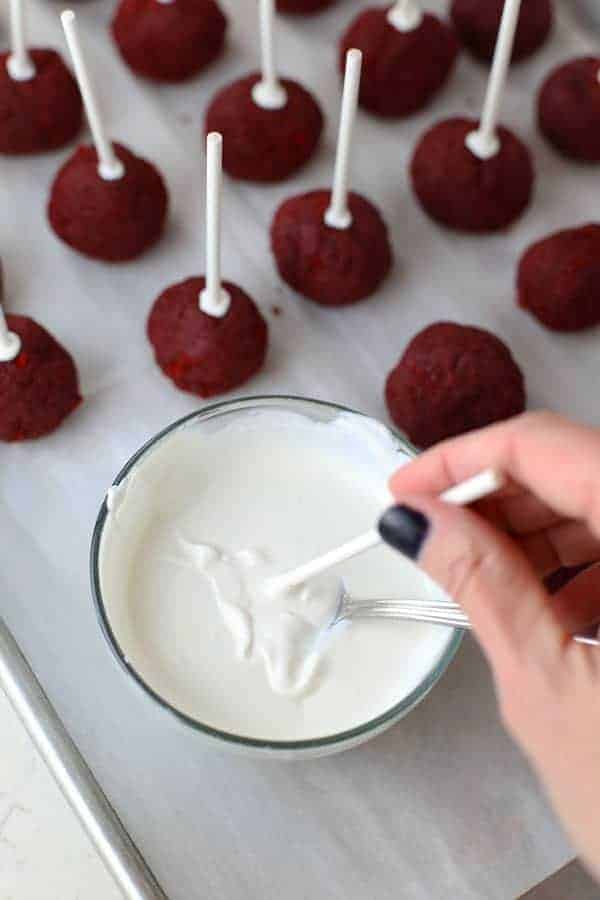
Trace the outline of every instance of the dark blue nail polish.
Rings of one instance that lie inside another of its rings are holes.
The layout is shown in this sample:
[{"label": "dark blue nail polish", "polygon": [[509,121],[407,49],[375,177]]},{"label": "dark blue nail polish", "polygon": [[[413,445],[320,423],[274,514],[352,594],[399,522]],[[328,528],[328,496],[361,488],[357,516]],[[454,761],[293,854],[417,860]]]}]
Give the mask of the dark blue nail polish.
[{"label": "dark blue nail polish", "polygon": [[429,521],[422,513],[404,505],[397,505],[389,508],[379,520],[378,529],[381,536],[385,542],[411,559],[416,560],[420,553],[429,531]]}]

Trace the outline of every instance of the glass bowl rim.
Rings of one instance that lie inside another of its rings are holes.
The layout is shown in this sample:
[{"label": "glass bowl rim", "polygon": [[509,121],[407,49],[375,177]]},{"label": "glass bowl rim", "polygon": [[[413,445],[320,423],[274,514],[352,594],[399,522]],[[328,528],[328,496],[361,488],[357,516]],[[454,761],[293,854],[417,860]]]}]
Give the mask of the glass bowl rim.
[{"label": "glass bowl rim", "polygon": [[[400,719],[422,700],[443,675],[453,659],[462,641],[463,631],[455,630],[437,663],[408,695],[378,716],[350,729],[314,738],[287,741],[248,737],[219,729],[208,725],[180,710],[152,688],[128,660],[111,626],[102,595],[99,567],[101,541],[108,514],[107,498],[105,494],[94,525],[90,549],[90,575],[92,596],[97,618],[104,637],[119,665],[148,696],[178,721],[207,737],[241,748],[270,751],[315,751],[366,739],[370,733],[377,734]],[[164,428],[144,443],[129,459],[114,478],[112,486],[117,487],[144,456],[169,435],[194,421],[242,409],[275,406],[282,403],[294,405],[312,405],[361,417],[382,425],[399,444],[399,449],[412,457],[420,453],[404,435],[372,416],[344,405],[300,395],[262,394],[242,397],[210,404],[185,415]]]}]

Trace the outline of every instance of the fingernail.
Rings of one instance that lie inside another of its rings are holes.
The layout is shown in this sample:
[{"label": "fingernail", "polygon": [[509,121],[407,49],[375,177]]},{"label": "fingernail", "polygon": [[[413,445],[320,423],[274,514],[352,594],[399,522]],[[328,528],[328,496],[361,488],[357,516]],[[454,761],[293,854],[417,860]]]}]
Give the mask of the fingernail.
[{"label": "fingernail", "polygon": [[417,560],[425,540],[428,534],[430,525],[429,521],[422,513],[404,505],[397,505],[389,508],[379,520],[378,529],[381,536],[385,542],[411,559]]}]

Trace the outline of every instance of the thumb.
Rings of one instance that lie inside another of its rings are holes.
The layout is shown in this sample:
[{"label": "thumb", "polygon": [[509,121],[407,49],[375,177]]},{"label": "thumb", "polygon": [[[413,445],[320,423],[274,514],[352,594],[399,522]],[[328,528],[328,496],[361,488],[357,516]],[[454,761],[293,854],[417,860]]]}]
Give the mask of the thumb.
[{"label": "thumb", "polygon": [[380,520],[379,530],[384,541],[413,560],[457,602],[465,609],[481,644],[496,674],[509,671],[526,655],[530,663],[536,654],[546,663],[559,656],[565,640],[565,633],[553,611],[549,597],[526,558],[516,544],[472,510],[454,506],[428,496],[416,495],[404,498],[405,503],[390,508]]}]

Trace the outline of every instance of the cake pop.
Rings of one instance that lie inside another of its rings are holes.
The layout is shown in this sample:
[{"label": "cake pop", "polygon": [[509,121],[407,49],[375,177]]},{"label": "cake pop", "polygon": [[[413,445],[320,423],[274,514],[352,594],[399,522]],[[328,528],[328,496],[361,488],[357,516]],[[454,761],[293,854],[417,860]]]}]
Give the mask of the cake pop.
[{"label": "cake pop", "polygon": [[531,245],[522,256],[518,267],[517,286],[519,305],[534,315],[543,325],[552,330],[569,332],[583,330],[600,324],[600,224],[588,224],[583,226],[559,231]]},{"label": "cake pop", "polygon": [[569,61],[553,70],[542,85],[538,100],[538,121],[541,131],[559,152],[568,157],[585,162],[600,162],[600,57],[584,57]]},{"label": "cake pop", "polygon": [[412,339],[398,363],[388,376],[385,390],[386,402],[391,418],[416,446],[426,448],[440,441],[512,416],[523,411],[525,404],[525,392],[523,375],[505,344],[491,333],[485,330],[449,322],[438,322],[424,329]]},{"label": "cake pop", "polygon": [[227,20],[215,0],[120,0],[111,24],[113,37],[122,57],[134,72],[151,80],[171,82],[180,82],[192,77],[216,59],[223,52]]},{"label": "cake pop", "polygon": [[276,73],[273,37],[273,0],[260,0],[260,15],[262,58],[262,74],[254,73],[236,81],[218,93],[209,106],[206,116],[206,131],[222,133],[224,141],[223,167],[232,177],[251,181],[272,182],[285,179],[305,164],[316,149],[323,127],[323,118],[320,108],[311,95],[297,82],[286,79],[279,80]]},{"label": "cake pop", "polygon": [[506,0],[480,123],[464,118],[447,119],[432,127],[418,143],[411,164],[411,173],[413,188],[423,208],[433,219],[452,228],[474,232],[494,231],[508,226],[524,211],[530,200],[535,176],[528,148],[508,129],[497,126],[498,111],[505,82],[520,4],[520,0]]},{"label": "cake pop", "polygon": [[361,52],[353,48],[348,52],[339,131],[333,190],[318,190],[293,197],[284,202],[276,212],[271,229],[271,245],[277,267],[283,279],[301,294],[322,305],[337,306],[352,304],[369,296],[377,289],[391,267],[392,255],[385,224],[377,209],[364,197],[348,191],[348,175],[352,132],[357,106],[361,64]]},{"label": "cake pop", "polygon": [[81,402],[76,368],[70,355],[46,330],[31,318],[14,315],[5,315],[0,304],[0,440],[7,442],[23,441],[40,437],[56,429],[61,423]]},{"label": "cake pop", "polygon": [[162,233],[167,213],[168,199],[163,179],[155,167],[120,144],[111,144],[107,139],[83,56],[73,11],[64,11],[61,17],[83,99],[95,146],[80,146],[57,173],[52,186],[48,207],[49,222],[57,235],[66,243],[83,254],[107,261],[122,261],[138,256],[157,241]]},{"label": "cake pop", "polygon": [[11,52],[0,54],[0,153],[10,155],[37,153],[58,149],[74,139],[82,125],[82,103],[75,80],[56,51],[45,48],[26,49],[24,0],[10,0]]},{"label": "cake pop", "polygon": [[343,71],[347,50],[355,46],[363,52],[363,73],[359,98],[362,107],[382,117],[401,117],[409,115],[426,106],[447,81],[455,62],[458,44],[452,28],[433,15],[422,11],[417,0],[398,0],[390,7],[365,9],[352,23],[341,39],[340,50],[340,67]]},{"label": "cake pop", "polygon": [[[451,18],[462,43],[476,58],[485,61],[492,61],[502,15],[504,0],[453,0],[450,12]],[[530,56],[545,42],[551,30],[553,21],[552,0],[523,0],[517,23],[514,43],[510,62],[517,62]]]},{"label": "cake pop", "polygon": [[207,136],[207,176],[206,277],[189,278],[167,288],[155,301],[149,316],[147,328],[148,337],[153,347],[157,364],[180,389],[205,398],[234,389],[244,383],[262,367],[267,350],[268,336],[267,325],[254,302],[241,288],[229,282],[221,282],[220,265],[220,226],[222,146],[222,136],[212,133]]},{"label": "cake pop", "polygon": [[276,4],[278,11],[289,14],[312,14],[320,11],[332,5],[337,0],[276,0]]}]

